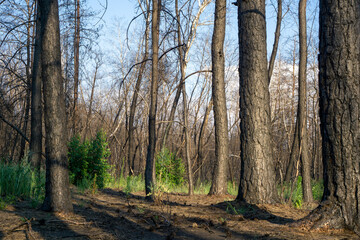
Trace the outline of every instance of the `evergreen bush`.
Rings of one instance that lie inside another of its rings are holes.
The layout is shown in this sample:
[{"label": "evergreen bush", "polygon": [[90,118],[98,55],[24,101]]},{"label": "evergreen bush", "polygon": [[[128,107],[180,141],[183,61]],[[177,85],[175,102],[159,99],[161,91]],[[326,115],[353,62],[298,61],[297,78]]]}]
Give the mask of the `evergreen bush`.
[{"label": "evergreen bush", "polygon": [[170,150],[166,148],[164,148],[157,154],[156,159],[156,175],[158,176],[159,180],[165,183],[171,184],[176,186],[180,185],[184,182],[184,178],[185,168],[181,158],[178,158],[175,153],[170,152]]},{"label": "evergreen bush", "polygon": [[68,155],[69,159],[70,179],[72,183],[78,186],[80,185],[83,187],[84,183],[89,183],[89,188],[92,182],[95,182],[98,188],[103,188],[107,182],[110,178],[110,174],[108,172],[111,167],[108,163],[107,160],[110,155],[110,151],[106,139],[106,133],[102,130],[96,133],[96,137],[90,141],[86,140],[81,142],[79,135],[74,136],[71,140],[69,144],[69,151]]}]

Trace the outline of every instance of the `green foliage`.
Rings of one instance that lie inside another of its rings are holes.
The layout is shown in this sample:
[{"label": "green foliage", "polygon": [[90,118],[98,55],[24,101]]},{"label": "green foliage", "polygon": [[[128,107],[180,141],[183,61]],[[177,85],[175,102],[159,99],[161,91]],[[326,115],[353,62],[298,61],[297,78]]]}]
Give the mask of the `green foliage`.
[{"label": "green foliage", "polygon": [[32,168],[26,157],[21,163],[13,164],[0,162],[0,208],[5,208],[7,204],[12,204],[15,200],[20,199],[27,199],[31,200],[35,203],[39,203],[44,199],[45,193],[45,176],[44,172],[39,173]]},{"label": "green foliage", "polygon": [[86,181],[88,177],[88,152],[90,145],[89,141],[85,140],[82,144],[79,135],[75,135],[71,140],[69,143],[69,150],[68,154],[69,162],[70,175],[70,179],[72,183],[78,186],[79,185],[84,181]]},{"label": "green foliage", "polygon": [[164,183],[169,183],[167,184],[178,186],[184,183],[184,178],[185,168],[181,158],[178,158],[175,153],[170,152],[167,148],[164,148],[157,154],[156,159],[156,176],[157,174],[159,180]]},{"label": "green foliage", "polygon": [[[291,196],[291,201],[294,207],[297,208],[302,208],[303,202],[302,180],[302,176],[298,176],[298,177],[295,184],[293,188],[292,187],[293,183],[284,183],[282,187],[280,186],[278,187],[278,191],[280,196],[283,196],[283,201],[288,202]],[[314,200],[317,201],[321,201],[321,199],[323,195],[324,188],[323,183],[322,181],[314,181],[314,179],[311,183],[312,187],[312,191]]]},{"label": "green foliage", "polygon": [[87,189],[91,187],[96,187],[92,185],[95,181],[97,188],[104,188],[105,184],[110,180],[110,176],[109,171],[111,167],[108,163],[107,159],[110,155],[110,151],[106,139],[106,135],[104,131],[100,130],[96,135],[96,137],[90,141],[86,140],[82,143],[79,136],[74,136],[71,140],[69,144],[69,151],[68,155],[69,159],[70,179],[72,183],[82,188],[83,189]]}]

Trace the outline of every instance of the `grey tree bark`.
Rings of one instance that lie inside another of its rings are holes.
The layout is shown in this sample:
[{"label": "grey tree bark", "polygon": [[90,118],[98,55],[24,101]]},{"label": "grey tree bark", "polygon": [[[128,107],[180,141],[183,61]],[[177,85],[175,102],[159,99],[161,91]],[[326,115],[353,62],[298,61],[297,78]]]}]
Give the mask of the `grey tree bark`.
[{"label": "grey tree bark", "polygon": [[224,43],[226,23],[226,0],[216,0],[215,5],[215,15],[214,28],[212,40],[212,94],[214,115],[215,131],[215,157],[216,155],[215,165],[213,171],[213,176],[212,183],[209,194],[212,195],[219,195],[227,193],[227,172],[229,151],[228,124],[225,91],[225,75],[224,70],[225,60],[223,47]]},{"label": "grey tree bark", "polygon": [[271,121],[270,116],[270,100],[268,84],[267,56],[266,43],[266,29],[265,6],[265,0],[239,1],[238,1],[239,45],[240,105],[241,153],[241,170],[239,191],[237,199],[251,204],[266,203],[274,203],[277,199],[275,181],[275,170],[271,145],[270,126]]},{"label": "grey tree bark", "polygon": [[36,169],[40,170],[41,165],[42,151],[42,93],[41,89],[42,85],[41,72],[41,39],[40,35],[41,31],[40,20],[40,11],[39,6],[37,3],[36,29],[34,55],[32,73],[31,96],[31,133],[30,144],[31,160],[32,164]]},{"label": "grey tree bark", "polygon": [[156,178],[155,165],[155,159],[156,137],[156,122],[157,102],[158,80],[159,76],[158,69],[158,54],[159,34],[160,14],[161,4],[161,0],[152,0],[152,25],[151,29],[152,45],[152,76],[150,94],[150,106],[149,115],[148,136],[149,140],[147,152],[145,174],[145,182],[146,198],[149,200],[154,200],[153,188],[155,187]]},{"label": "grey tree bark", "polygon": [[66,123],[65,98],[62,79],[61,70],[60,35],[59,23],[58,0],[39,0],[41,20],[41,50],[42,76],[44,92],[44,105],[46,136],[45,142],[46,148],[46,176],[45,197],[42,209],[47,211],[62,212],[69,212],[73,210],[71,199],[69,185],[68,163],[67,152],[67,134]]},{"label": "grey tree bark", "polygon": [[320,39],[319,72],[320,111],[322,142],[322,149],[324,169],[324,195],[319,207],[299,223],[311,223],[314,228],[324,227],[337,228],[345,227],[353,230],[360,236],[360,110],[360,17],[360,0],[338,1],[320,0]]},{"label": "grey tree bark", "polygon": [[307,60],[307,44],[306,21],[306,6],[307,0],[299,0],[299,39],[300,47],[299,51],[300,55],[299,70],[299,95],[298,116],[297,116],[299,127],[300,133],[299,131],[300,155],[301,160],[303,199],[305,203],[313,202],[312,190],[311,185],[311,166],[310,162],[308,149],[309,149],[308,143],[307,118],[307,82],[306,78]]}]

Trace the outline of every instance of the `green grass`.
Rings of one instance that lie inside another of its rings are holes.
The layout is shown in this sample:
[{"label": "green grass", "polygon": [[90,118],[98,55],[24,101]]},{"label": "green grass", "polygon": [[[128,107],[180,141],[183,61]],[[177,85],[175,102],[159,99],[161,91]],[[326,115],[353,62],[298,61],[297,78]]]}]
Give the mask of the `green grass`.
[{"label": "green grass", "polygon": [[[120,189],[126,193],[131,193],[144,191],[145,182],[142,175],[135,176],[130,176],[126,177],[112,178],[106,185],[107,189],[108,188]],[[184,194],[188,193],[188,187],[187,182],[179,185],[175,185],[170,183],[164,182],[157,180],[158,189],[161,191],[170,193],[184,193]],[[198,182],[195,184],[194,191],[195,194],[208,194],[211,186],[211,182],[205,181],[207,182]],[[238,186],[229,181],[228,184],[228,193],[232,195],[236,196],[238,191]]]},{"label": "green grass", "polygon": [[31,200],[33,206],[39,204],[44,198],[45,174],[41,172],[39,180],[38,176],[38,172],[32,169],[31,165],[28,162],[25,158],[21,163],[13,164],[6,164],[0,161],[0,208],[5,208],[7,204],[12,204],[16,200]]},{"label": "green grass", "polygon": [[[281,201],[288,202],[289,200],[291,195],[291,200],[294,207],[299,208],[303,207],[302,206],[303,201],[302,182],[302,178],[303,177],[299,176],[294,186],[292,182],[288,183],[285,182],[282,186],[280,184],[278,187],[278,191],[279,195],[283,197]],[[321,201],[323,194],[324,189],[323,182],[322,180],[318,181],[312,180],[311,182],[313,197],[314,201]]]}]

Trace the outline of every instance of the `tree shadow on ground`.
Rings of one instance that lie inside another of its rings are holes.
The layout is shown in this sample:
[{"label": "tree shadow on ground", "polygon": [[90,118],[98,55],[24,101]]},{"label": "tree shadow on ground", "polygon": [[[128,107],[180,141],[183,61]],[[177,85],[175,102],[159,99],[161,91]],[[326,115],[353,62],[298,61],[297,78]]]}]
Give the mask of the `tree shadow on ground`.
[{"label": "tree shadow on ground", "polygon": [[[135,209],[138,202],[132,202],[132,200],[137,200],[144,201],[146,198],[132,194],[127,194],[121,191],[117,191],[110,189],[105,189],[101,192],[112,197],[126,197],[128,200],[128,206],[122,208],[118,205],[106,206],[94,203],[91,206],[103,213],[103,210],[116,212],[120,215],[131,218],[138,222],[142,223],[142,225],[146,225],[145,229],[162,232],[169,239],[171,239],[172,234],[176,235],[176,239],[222,239],[226,238],[241,239],[282,239],[280,238],[272,237],[267,234],[241,231],[243,232],[234,230],[223,224],[218,222],[214,223],[208,216],[204,215],[204,218],[181,215],[181,216],[174,213],[161,211],[152,209],[146,212],[140,212]],[[186,207],[196,209],[200,206],[193,206],[190,204],[180,204],[176,202],[163,199],[162,204],[172,206]],[[208,206],[201,206],[204,207],[211,207],[210,205]],[[150,205],[154,203],[146,203]]]},{"label": "tree shadow on ground", "polygon": [[87,235],[80,232],[74,231],[65,220],[61,219],[52,213],[42,211],[31,207],[29,202],[25,201],[23,202],[15,203],[13,210],[6,212],[19,216],[18,221],[13,223],[12,224],[11,230],[2,236],[0,234],[0,239],[4,238],[9,237],[9,239],[28,239],[32,240],[40,238],[48,240],[61,239],[90,239]]},{"label": "tree shadow on ground", "polygon": [[235,201],[227,201],[219,203],[213,206],[231,214],[239,215],[243,218],[247,220],[265,220],[271,223],[282,225],[286,225],[295,222],[296,220],[289,218],[282,217],[275,215],[267,210],[265,206],[257,205],[239,201],[237,200],[233,200]]}]

